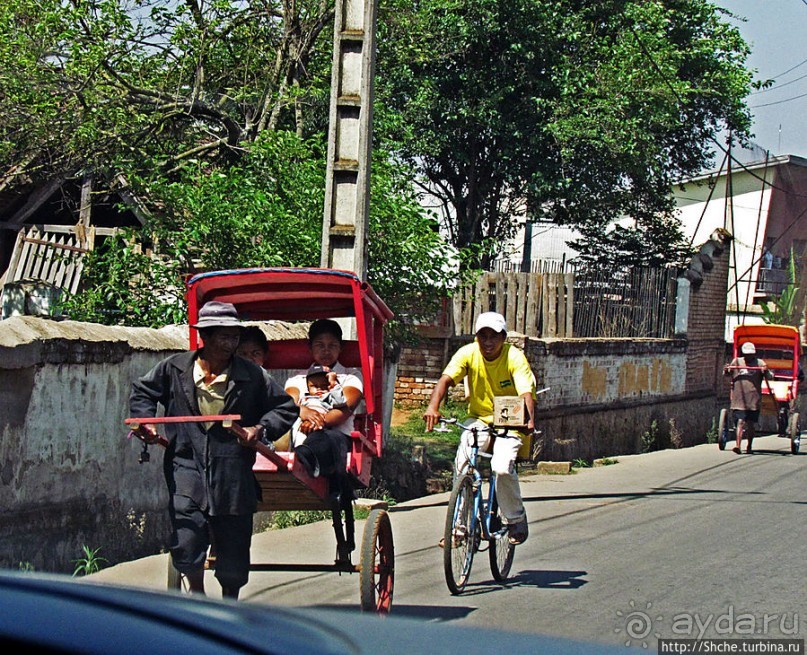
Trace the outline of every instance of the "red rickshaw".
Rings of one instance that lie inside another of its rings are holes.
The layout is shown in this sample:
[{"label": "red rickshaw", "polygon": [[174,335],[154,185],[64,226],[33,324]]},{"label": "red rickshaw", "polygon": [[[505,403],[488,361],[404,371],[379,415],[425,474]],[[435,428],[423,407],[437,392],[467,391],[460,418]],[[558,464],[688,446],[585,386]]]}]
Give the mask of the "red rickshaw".
[{"label": "red rickshaw", "polygon": [[[741,357],[741,346],[747,342],[752,342],[756,349],[757,356],[764,361],[774,377],[763,382],[761,414],[775,416],[779,436],[790,440],[792,454],[798,454],[800,446],[800,432],[798,404],[799,383],[803,375],[800,368],[801,344],[799,332],[796,327],[781,325],[763,324],[737,326],[734,331],[733,348],[733,358]],[[733,422],[728,409],[722,409],[720,415],[718,433],[718,443],[720,450],[725,449],[726,443],[735,439]]]},{"label": "red rickshaw", "polygon": [[[360,369],[363,378],[364,401],[355,415],[347,461],[347,472],[356,488],[368,487],[373,459],[382,455],[384,439],[382,424],[383,354],[383,326],[392,316],[391,311],[366,283],[350,272],[326,269],[269,268],[220,271],[196,275],[187,283],[188,325],[196,324],[198,310],[210,300],[233,303],[243,321],[307,321],[323,318],[355,318],[355,339],[345,340],[339,361],[346,367]],[[361,610],[387,614],[391,607],[394,577],[394,547],[389,515],[384,508],[374,508],[367,519],[361,543],[358,564],[338,557],[333,564],[312,564],[252,563],[251,571],[282,571],[359,573]],[[323,478],[311,478],[292,452],[275,451],[261,444],[253,470],[263,492],[259,510],[333,510],[328,501],[327,481]],[[268,370],[289,372],[307,368],[312,363],[307,339],[272,340],[263,366]],[[334,511],[334,529],[337,543],[353,542],[353,512],[345,511],[344,527],[341,514]],[[235,431],[239,429],[237,416],[213,417],[171,417],[170,421],[218,419]],[[182,578],[169,562],[169,587],[180,588]],[[126,419],[128,425],[165,422],[170,419]],[[199,348],[198,331],[190,329],[190,350]],[[212,551],[206,567],[215,568],[215,557]]]}]

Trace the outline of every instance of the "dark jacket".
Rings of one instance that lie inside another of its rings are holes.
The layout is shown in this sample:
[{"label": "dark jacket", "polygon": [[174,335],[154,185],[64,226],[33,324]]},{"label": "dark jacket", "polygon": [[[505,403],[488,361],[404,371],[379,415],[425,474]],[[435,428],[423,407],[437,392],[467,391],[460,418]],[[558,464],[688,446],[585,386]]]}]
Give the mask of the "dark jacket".
[{"label": "dark jacket", "polygon": [[[241,446],[235,437],[217,422],[207,431],[202,423],[165,424],[169,443],[164,461],[165,476],[170,494],[191,498],[199,507],[213,515],[237,515],[256,512],[259,489],[252,470],[256,457],[254,449]],[[248,427],[260,424],[265,428],[263,442],[273,441],[288,431],[299,413],[299,409],[288,394],[260,367],[240,357],[233,357],[225,395],[224,414],[241,414],[241,426]],[[193,367],[197,352],[188,352],[172,356],[158,363],[151,371],[134,383],[130,399],[130,415],[136,418],[155,417],[158,403],[164,405],[166,417],[200,415],[193,378]]]}]

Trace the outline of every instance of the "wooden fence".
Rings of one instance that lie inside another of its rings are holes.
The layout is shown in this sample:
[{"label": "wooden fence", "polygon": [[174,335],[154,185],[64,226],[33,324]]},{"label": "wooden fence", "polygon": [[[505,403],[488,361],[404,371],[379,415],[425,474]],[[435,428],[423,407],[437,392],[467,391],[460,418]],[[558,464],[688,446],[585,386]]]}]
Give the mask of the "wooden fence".
[{"label": "wooden fence", "polygon": [[38,227],[34,226],[20,231],[6,276],[5,283],[32,280],[47,282],[72,294],[77,290],[83,269],[83,257],[93,248],[94,231],[91,227],[87,234],[64,233],[60,234],[49,231],[41,231]]},{"label": "wooden fence", "polygon": [[476,283],[460,290],[452,299],[454,335],[473,334],[476,319],[481,312],[494,311],[504,314],[509,329],[533,337],[556,338],[669,338],[673,335],[677,285],[675,269],[656,269],[635,267],[616,272],[611,271],[563,272],[552,273],[490,272],[482,274]]},{"label": "wooden fence", "polygon": [[[53,309],[53,304],[62,293],[74,294],[79,287],[84,266],[84,256],[93,249],[96,228],[79,225],[74,227],[64,226],[30,226],[19,231],[10,262],[0,286],[0,304],[2,308],[1,319],[17,314],[50,314]],[[40,299],[31,305],[34,296]]]},{"label": "wooden fence", "polygon": [[453,297],[454,334],[473,334],[476,319],[482,312],[495,311],[505,316],[509,330],[535,337],[571,337],[573,328],[574,275],[570,273],[484,273],[475,284],[463,288]]}]

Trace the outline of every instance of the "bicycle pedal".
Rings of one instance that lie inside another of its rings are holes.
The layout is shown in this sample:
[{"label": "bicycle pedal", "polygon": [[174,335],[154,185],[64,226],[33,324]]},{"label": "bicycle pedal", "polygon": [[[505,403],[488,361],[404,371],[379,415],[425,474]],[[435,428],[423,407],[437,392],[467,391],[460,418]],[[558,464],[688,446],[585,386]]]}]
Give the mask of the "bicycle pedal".
[{"label": "bicycle pedal", "polygon": [[457,548],[463,542],[467,540],[467,527],[460,525],[455,526],[452,532],[452,547]]}]

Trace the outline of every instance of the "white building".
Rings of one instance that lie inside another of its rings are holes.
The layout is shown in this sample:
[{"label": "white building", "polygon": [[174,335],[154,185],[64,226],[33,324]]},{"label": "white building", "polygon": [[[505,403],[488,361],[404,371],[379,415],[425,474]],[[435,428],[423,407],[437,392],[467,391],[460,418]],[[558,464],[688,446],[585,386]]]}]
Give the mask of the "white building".
[{"label": "white building", "polygon": [[[748,163],[733,162],[730,169],[725,166],[676,184],[672,190],[684,233],[694,247],[706,242],[717,228],[725,229],[733,235],[727,305],[727,337],[730,341],[733,327],[739,323],[761,322],[758,304],[781,292],[788,282],[787,264],[792,250],[799,265],[807,249],[807,159],[792,155],[766,157],[756,149],[753,154],[764,157]],[[512,269],[527,270],[568,261],[578,254],[567,244],[579,235],[573,228],[545,223],[534,223],[520,228],[511,247],[499,257]],[[807,270],[801,270],[800,288],[807,289]],[[741,151],[746,157],[750,151]]]},{"label": "white building", "polygon": [[807,159],[791,155],[783,155],[745,164],[736,164],[681,182],[673,190],[684,232],[695,246],[706,241],[715,229],[723,228],[733,235],[727,299],[727,338],[731,335],[734,325],[762,321],[753,306],[780,293],[788,282],[787,267],[792,250],[798,265],[802,261],[807,243]]}]

